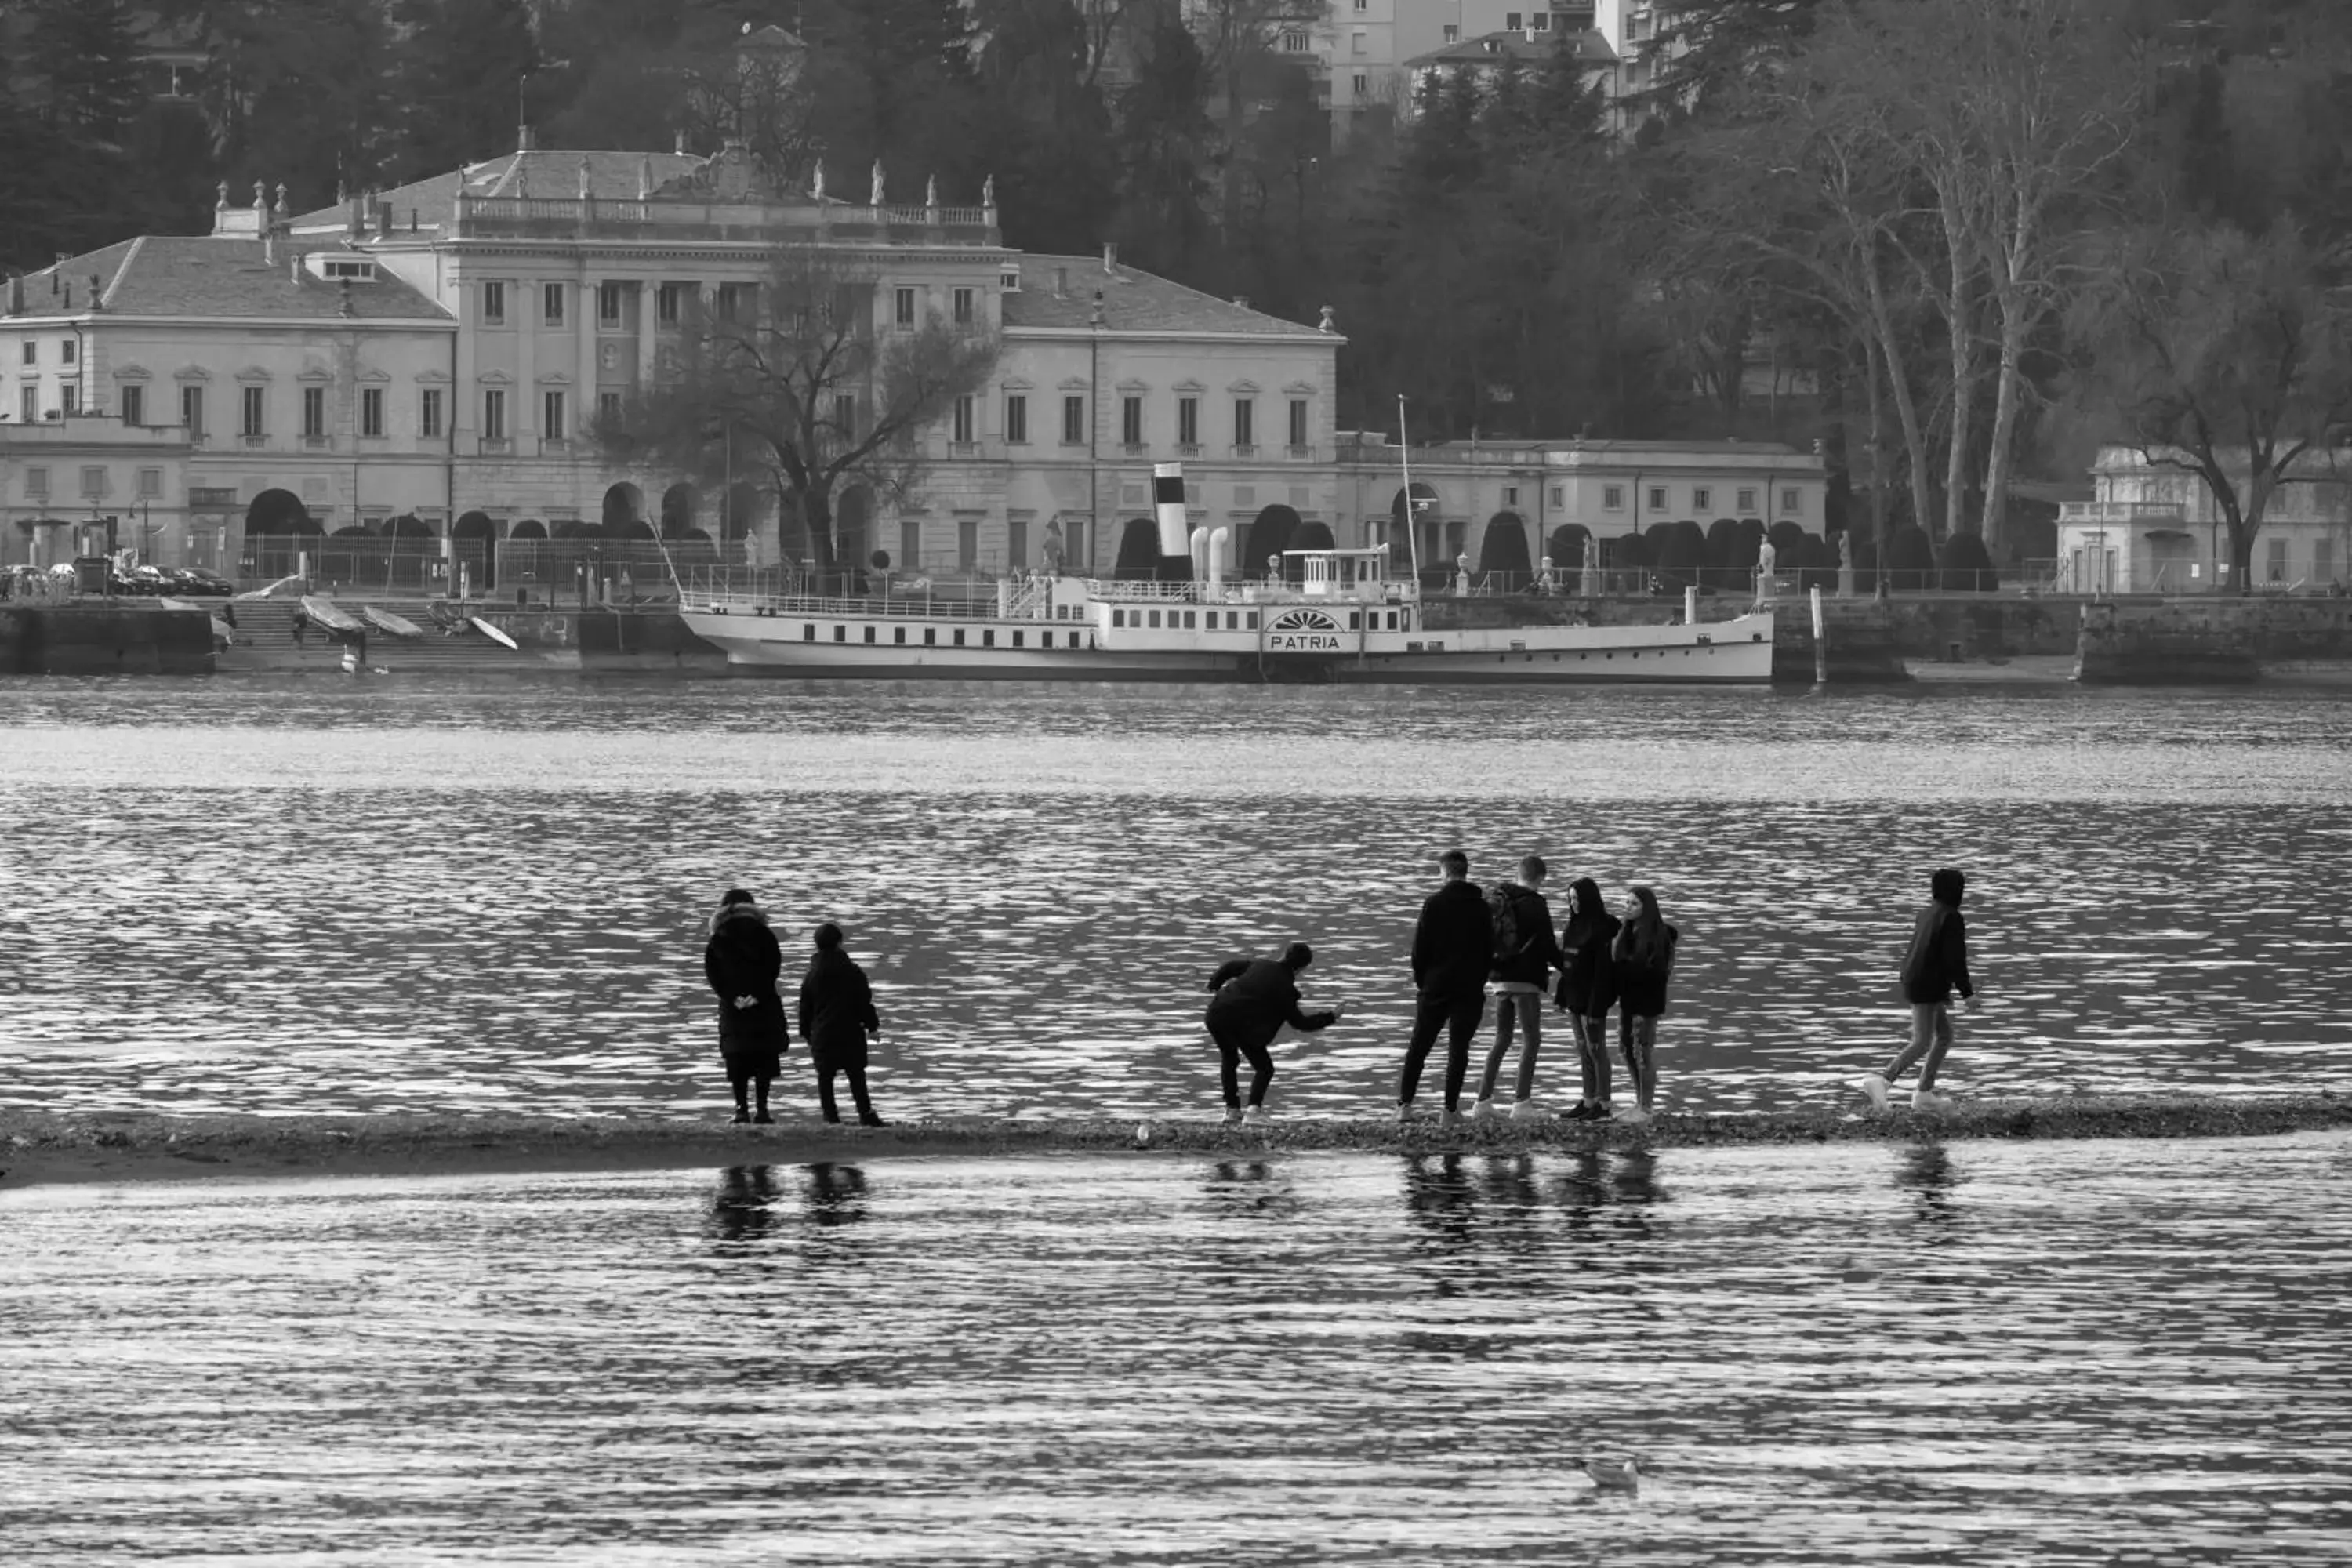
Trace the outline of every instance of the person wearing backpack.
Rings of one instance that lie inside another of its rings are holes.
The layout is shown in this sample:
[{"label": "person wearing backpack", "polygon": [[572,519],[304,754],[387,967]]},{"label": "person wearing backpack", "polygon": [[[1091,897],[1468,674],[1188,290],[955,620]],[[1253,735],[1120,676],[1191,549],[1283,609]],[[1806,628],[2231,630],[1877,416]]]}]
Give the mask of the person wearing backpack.
[{"label": "person wearing backpack", "polygon": [[1579,1106],[1568,1113],[1570,1120],[1604,1120],[1612,1117],[1612,1070],[1606,1035],[1608,1017],[1617,995],[1611,948],[1622,922],[1608,910],[1596,881],[1581,877],[1571,885],[1569,915],[1559,941],[1563,952],[1556,1000],[1559,1008],[1570,1016],[1578,1043],[1582,1093]]},{"label": "person wearing backpack", "polygon": [[1445,1071],[1444,1123],[1451,1128],[1462,1120],[1458,1100],[1467,1071],[1469,1048],[1484,1014],[1486,983],[1493,960],[1493,927],[1480,888],[1467,880],[1468,861],[1465,852],[1454,848],[1439,858],[1444,881],[1423,904],[1414,934],[1411,960],[1417,996],[1414,1026],[1399,1081],[1397,1120],[1401,1123],[1412,1121],[1412,1105],[1425,1062],[1441,1029],[1447,1034],[1449,1053]]},{"label": "person wearing backpack", "polygon": [[817,1075],[821,1109],[827,1123],[841,1121],[833,1086],[836,1075],[846,1076],[861,1124],[875,1127],[887,1125],[871,1104],[866,1079],[869,1036],[881,1033],[869,981],[864,970],[842,950],[843,933],[838,926],[827,921],[814,932],[815,951],[800,989],[797,1012],[798,1030],[810,1046]]},{"label": "person wearing backpack", "polygon": [[1517,882],[1507,880],[1486,897],[1493,943],[1490,976],[1496,991],[1496,1034],[1482,1075],[1473,1118],[1486,1120],[1497,1114],[1493,1099],[1502,1064],[1511,1047],[1515,1023],[1523,1039],[1511,1119],[1530,1120],[1542,1113],[1532,1096],[1539,1047],[1540,1005],[1552,972],[1563,959],[1553,931],[1549,904],[1539,890],[1549,870],[1542,858],[1529,855],[1519,863]]},{"label": "person wearing backpack", "polygon": [[1657,1020],[1666,1009],[1667,988],[1675,959],[1678,931],[1664,919],[1653,888],[1635,884],[1624,907],[1624,921],[1612,945],[1612,962],[1621,1011],[1620,1044],[1635,1088],[1637,1106],[1625,1119],[1636,1122],[1647,1122],[1653,1111],[1655,1088],[1654,1050]]},{"label": "person wearing backpack", "polygon": [[[1280,960],[1229,960],[1210,978],[1208,988],[1213,994],[1203,1021],[1221,1053],[1222,1082],[1228,1122],[1266,1121],[1265,1099],[1275,1071],[1268,1047],[1285,1024],[1302,1032],[1318,1032],[1339,1021],[1339,1008],[1310,1014],[1303,1013],[1296,976],[1313,961],[1312,949],[1302,942],[1288,945]],[[1244,1057],[1252,1064],[1253,1079],[1245,1118],[1238,1090],[1238,1065]]]}]

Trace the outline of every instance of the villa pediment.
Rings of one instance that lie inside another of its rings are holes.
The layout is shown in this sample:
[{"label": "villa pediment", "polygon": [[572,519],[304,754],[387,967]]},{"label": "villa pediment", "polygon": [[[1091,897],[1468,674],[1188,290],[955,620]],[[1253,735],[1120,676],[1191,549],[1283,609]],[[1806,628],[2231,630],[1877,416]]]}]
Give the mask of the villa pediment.
[{"label": "villa pediment", "polygon": [[152,379],[151,373],[142,364],[129,363],[118,367],[113,373],[116,380],[125,382],[144,382]]}]

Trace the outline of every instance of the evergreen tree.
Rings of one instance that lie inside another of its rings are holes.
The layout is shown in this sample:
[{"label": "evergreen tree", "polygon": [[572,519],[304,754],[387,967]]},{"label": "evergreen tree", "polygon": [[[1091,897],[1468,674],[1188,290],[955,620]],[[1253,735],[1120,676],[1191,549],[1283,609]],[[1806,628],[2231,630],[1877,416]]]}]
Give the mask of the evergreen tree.
[{"label": "evergreen tree", "polygon": [[399,35],[396,87],[401,142],[388,160],[387,183],[397,183],[457,168],[512,146],[520,90],[538,58],[525,0],[396,0],[392,15]]}]

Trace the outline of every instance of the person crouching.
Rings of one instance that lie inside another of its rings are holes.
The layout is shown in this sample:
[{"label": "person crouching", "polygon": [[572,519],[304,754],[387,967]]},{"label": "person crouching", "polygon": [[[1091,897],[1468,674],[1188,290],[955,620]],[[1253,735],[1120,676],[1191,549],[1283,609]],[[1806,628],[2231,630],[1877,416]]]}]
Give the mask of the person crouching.
[{"label": "person crouching", "polygon": [[[706,980],[719,999],[720,1051],[735,1104],[733,1121],[770,1123],[769,1092],[791,1036],[778,986],[782,964],[781,950],[766,916],[747,890],[731,888],[710,921],[704,959]],[[756,1087],[756,1113],[752,1113],[751,1092]]]},{"label": "person crouching", "polygon": [[817,1078],[820,1103],[825,1121],[836,1123],[841,1121],[833,1085],[836,1075],[845,1075],[861,1123],[871,1127],[887,1125],[871,1105],[866,1077],[868,1037],[881,1033],[866,972],[842,950],[843,932],[828,921],[814,932],[815,951],[800,989],[797,1015],[799,1032],[810,1047]]},{"label": "person crouching", "polygon": [[1318,1032],[1339,1020],[1339,1008],[1309,1015],[1303,1012],[1296,975],[1312,962],[1312,950],[1304,942],[1294,942],[1278,960],[1231,961],[1220,967],[1207,984],[1213,995],[1203,1020],[1220,1051],[1222,1085],[1228,1123],[1244,1120],[1238,1085],[1238,1063],[1245,1056],[1254,1069],[1245,1120],[1258,1122],[1268,1117],[1264,1101],[1276,1070],[1268,1048],[1284,1024],[1304,1032]]}]

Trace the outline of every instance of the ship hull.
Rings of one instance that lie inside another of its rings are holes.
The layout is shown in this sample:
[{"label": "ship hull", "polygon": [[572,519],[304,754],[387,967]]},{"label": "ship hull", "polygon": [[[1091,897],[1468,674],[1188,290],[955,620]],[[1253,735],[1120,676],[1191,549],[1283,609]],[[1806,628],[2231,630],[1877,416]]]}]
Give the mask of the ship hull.
[{"label": "ship hull", "polygon": [[803,679],[976,679],[1148,682],[1284,682],[1502,684],[1765,684],[1771,679],[1771,618],[1764,616],[1697,626],[1600,627],[1534,626],[1418,634],[1343,634],[1311,648],[1265,647],[1253,633],[1129,633],[1117,648],[1067,623],[958,621],[951,623],[885,616],[765,616],[688,609],[683,616],[693,633],[726,652],[731,674]]}]

